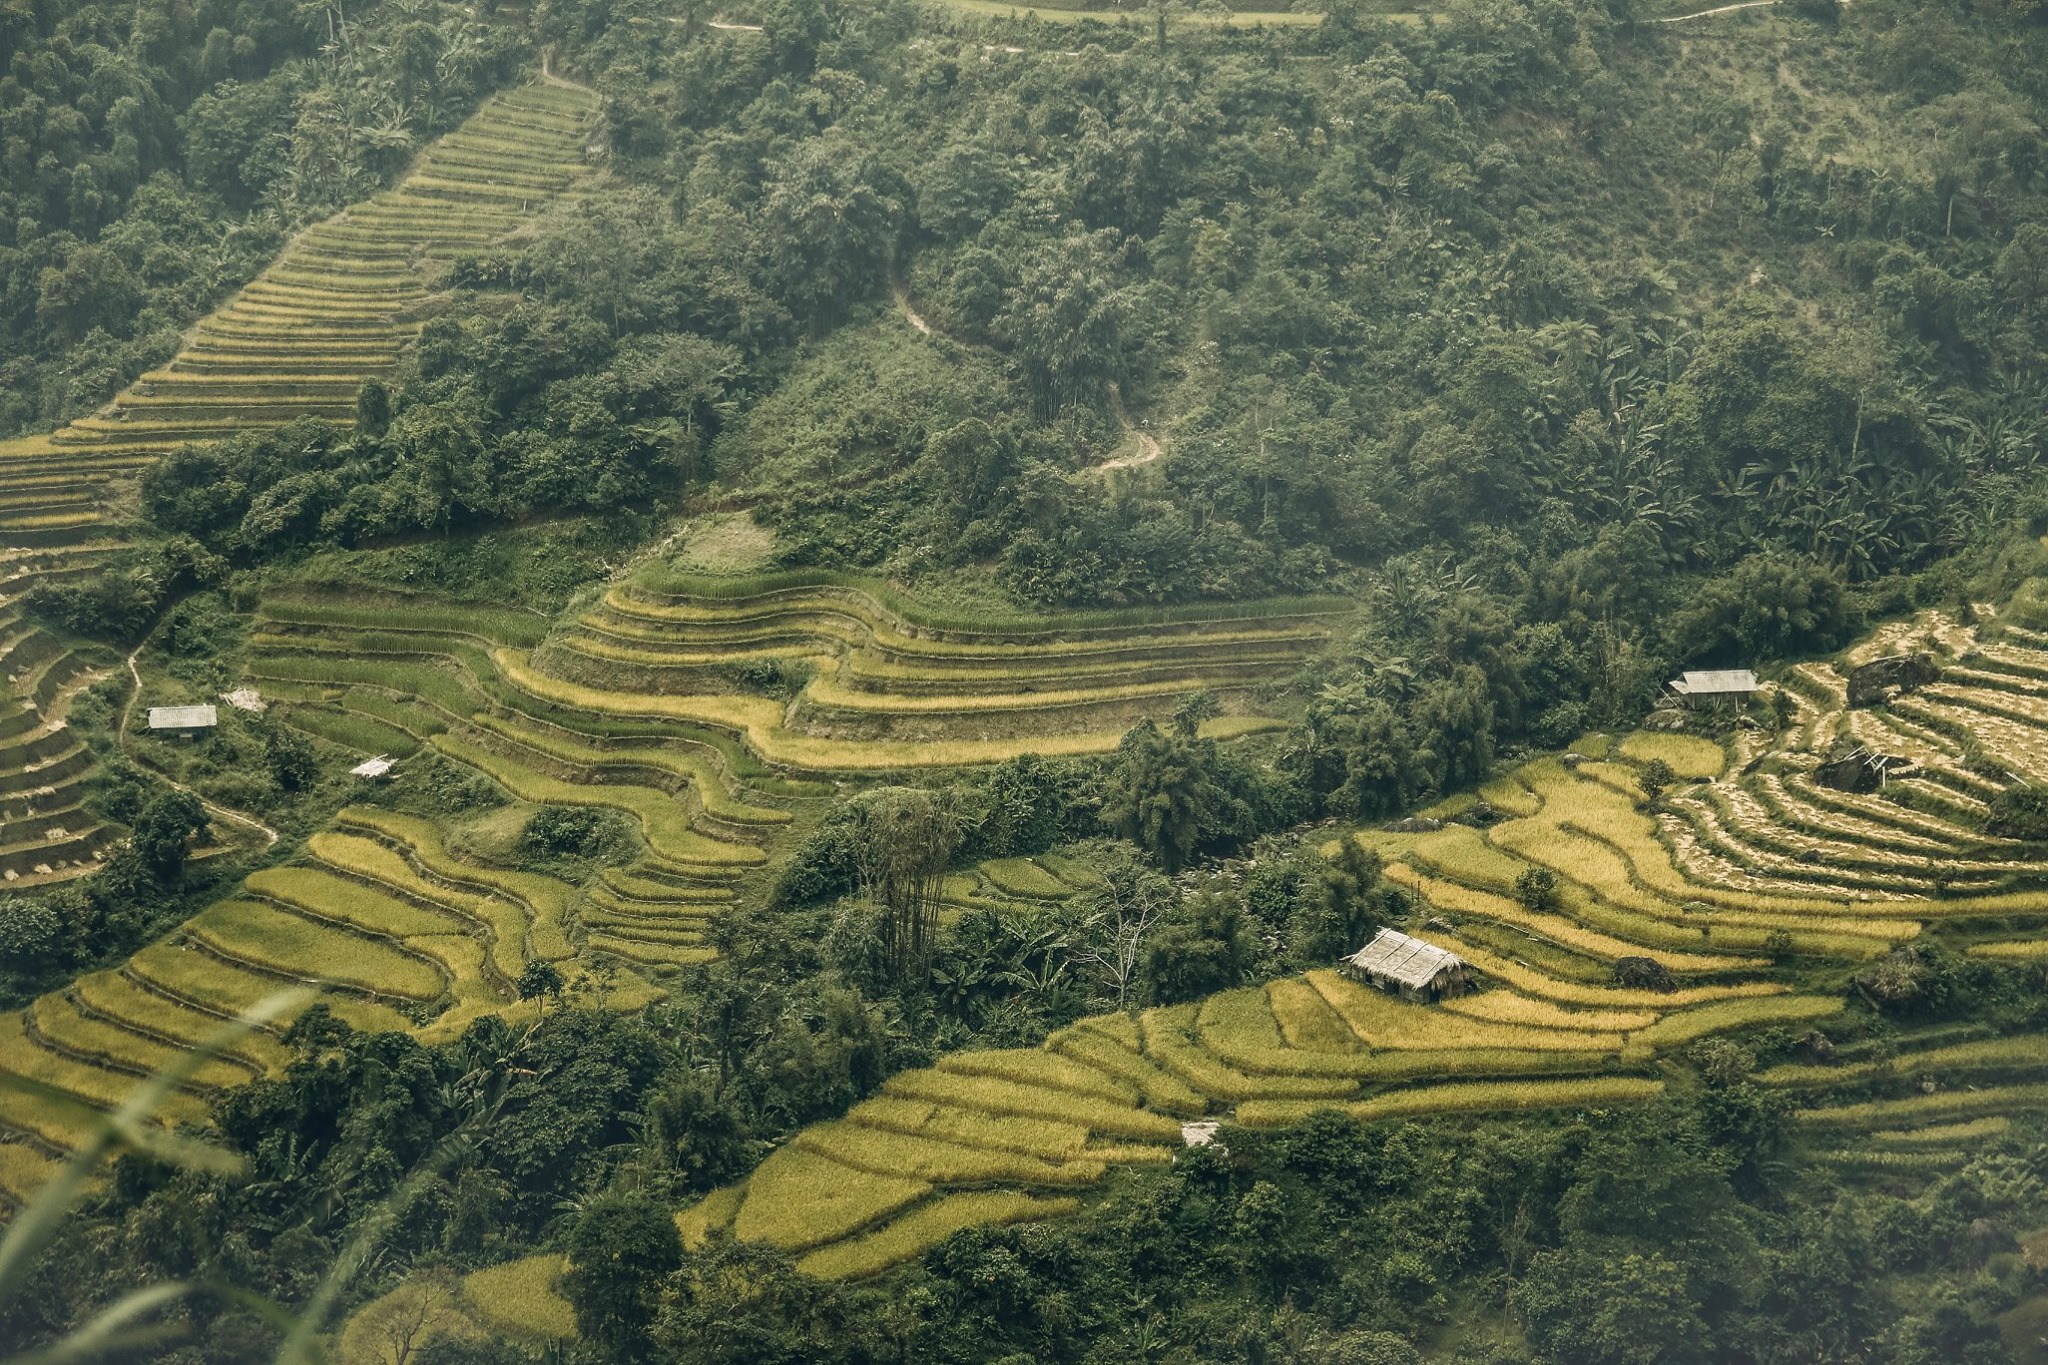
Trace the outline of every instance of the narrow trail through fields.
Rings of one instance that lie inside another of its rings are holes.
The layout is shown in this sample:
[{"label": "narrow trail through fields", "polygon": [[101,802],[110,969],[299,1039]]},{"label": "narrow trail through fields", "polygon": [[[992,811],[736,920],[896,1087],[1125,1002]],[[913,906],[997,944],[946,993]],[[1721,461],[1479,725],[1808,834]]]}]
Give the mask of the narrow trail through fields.
[{"label": "narrow trail through fields", "polygon": [[1146,430],[1133,424],[1123,402],[1119,386],[1112,384],[1109,389],[1112,412],[1127,435],[1135,439],[1138,449],[1134,454],[1116,457],[1105,461],[1094,467],[1099,470],[1127,469],[1142,466],[1158,460],[1163,454],[1162,444]]}]

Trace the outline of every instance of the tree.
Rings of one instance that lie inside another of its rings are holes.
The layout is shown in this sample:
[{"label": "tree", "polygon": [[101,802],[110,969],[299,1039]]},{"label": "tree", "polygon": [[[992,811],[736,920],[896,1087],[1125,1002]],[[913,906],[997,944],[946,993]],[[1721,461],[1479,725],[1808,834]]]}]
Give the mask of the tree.
[{"label": "tree", "polygon": [[1216,792],[1203,763],[1204,752],[1182,734],[1163,732],[1148,719],[1125,735],[1104,793],[1101,818],[1114,832],[1134,843],[1170,873],[1178,871],[1191,858],[1216,807]]},{"label": "tree", "polygon": [[182,873],[191,839],[209,826],[203,805],[197,797],[185,791],[167,791],[152,797],[145,802],[132,825],[131,844],[144,866],[162,881],[174,880]]},{"label": "tree", "polygon": [[262,726],[265,760],[273,778],[282,791],[297,792],[312,786],[318,777],[318,759],[310,743],[297,732],[283,725],[272,722]]},{"label": "tree", "polygon": [[409,1278],[396,1291],[372,1303],[351,1324],[351,1334],[375,1343],[388,1365],[410,1365],[423,1358],[424,1347],[468,1323],[458,1304],[459,1287],[453,1274],[445,1269],[435,1269]]},{"label": "tree", "polygon": [[1095,998],[1104,1007],[1122,1010],[1131,1002],[1152,932],[1174,905],[1177,897],[1171,882],[1125,857],[1105,869],[1103,887],[1089,894],[1083,904],[1075,963],[1093,969],[1097,984]]},{"label": "tree", "polygon": [[1166,1005],[1194,1000],[1241,984],[1257,952],[1240,900],[1225,890],[1206,889],[1186,899],[1179,914],[1153,933],[1144,954],[1143,974],[1150,1000]]},{"label": "tree", "polygon": [[609,1352],[609,1359],[624,1361],[645,1359],[654,1346],[649,1333],[657,1310],[661,1281],[682,1266],[683,1249],[671,1210],[651,1195],[638,1191],[606,1193],[591,1201],[573,1226],[566,1249],[568,1266],[561,1283],[564,1294],[575,1308],[579,1336]]},{"label": "tree", "polygon": [[1574,1249],[1542,1252],[1533,1258],[1516,1295],[1531,1341],[1550,1358],[1582,1365],[1681,1365],[1713,1358],[1712,1337],[1691,1295],[1684,1267],[1666,1254]]},{"label": "tree", "polygon": [[1668,762],[1660,758],[1653,758],[1642,766],[1637,775],[1638,784],[1644,792],[1649,802],[1654,805],[1665,791],[1677,781],[1677,775]]},{"label": "tree", "polygon": [[358,432],[371,437],[382,437],[388,429],[392,415],[392,400],[388,385],[378,376],[368,376],[359,385],[356,401],[356,424]]},{"label": "tree", "polygon": [[894,970],[903,978],[926,974],[937,935],[937,921],[944,873],[961,840],[960,820],[950,801],[921,788],[891,787],[865,794],[858,801],[854,854],[863,893],[884,908],[885,946]]},{"label": "tree", "polygon": [[1289,934],[1292,959],[1299,967],[1323,966],[1365,945],[1379,926],[1381,901],[1376,895],[1383,871],[1380,857],[1353,837],[1340,840],[1335,856],[1319,860],[1317,873],[1293,916]]},{"label": "tree", "polygon": [[10,970],[28,972],[46,968],[60,956],[67,946],[63,921],[45,898],[31,896],[12,896],[0,901],[0,963]]},{"label": "tree", "polygon": [[539,808],[529,817],[521,835],[521,844],[530,851],[546,856],[589,857],[602,850],[608,833],[606,817],[598,809],[586,806],[546,805]]},{"label": "tree", "polygon": [[540,1000],[543,1008],[548,1000],[560,1001],[565,985],[565,980],[560,970],[552,963],[543,959],[534,959],[526,964],[515,984],[520,1000]]}]

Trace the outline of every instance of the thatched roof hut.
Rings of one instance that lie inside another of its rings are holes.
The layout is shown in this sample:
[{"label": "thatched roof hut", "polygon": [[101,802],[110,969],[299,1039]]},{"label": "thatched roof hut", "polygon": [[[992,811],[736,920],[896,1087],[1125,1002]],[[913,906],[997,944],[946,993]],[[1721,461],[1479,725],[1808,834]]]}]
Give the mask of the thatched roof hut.
[{"label": "thatched roof hut", "polygon": [[1469,965],[1456,955],[1429,942],[1389,929],[1381,929],[1370,943],[1343,961],[1342,970],[1355,978],[1415,1000],[1431,1000],[1461,993],[1468,984]]}]

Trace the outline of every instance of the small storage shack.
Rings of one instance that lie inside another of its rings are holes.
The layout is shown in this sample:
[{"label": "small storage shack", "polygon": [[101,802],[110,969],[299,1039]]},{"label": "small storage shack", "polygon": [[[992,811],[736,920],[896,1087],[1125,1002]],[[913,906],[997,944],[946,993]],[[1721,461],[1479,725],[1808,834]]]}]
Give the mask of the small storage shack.
[{"label": "small storage shack", "polygon": [[1428,1001],[1460,994],[1467,988],[1469,967],[1463,959],[1435,945],[1391,929],[1381,929],[1372,942],[1343,961],[1342,968],[1346,974],[1387,991],[1396,991],[1409,1000]]},{"label": "small storage shack", "polygon": [[1688,706],[1723,703],[1739,707],[1762,689],[1754,671],[1743,669],[1732,670],[1689,671],[1668,684],[1669,690]]},{"label": "small storage shack", "polygon": [[210,731],[218,726],[217,708],[211,704],[153,707],[149,709],[147,723],[150,733],[178,736],[190,736]]},{"label": "small storage shack", "polygon": [[350,775],[367,780],[374,781],[386,778],[394,766],[392,761],[388,756],[378,755],[350,769]]}]

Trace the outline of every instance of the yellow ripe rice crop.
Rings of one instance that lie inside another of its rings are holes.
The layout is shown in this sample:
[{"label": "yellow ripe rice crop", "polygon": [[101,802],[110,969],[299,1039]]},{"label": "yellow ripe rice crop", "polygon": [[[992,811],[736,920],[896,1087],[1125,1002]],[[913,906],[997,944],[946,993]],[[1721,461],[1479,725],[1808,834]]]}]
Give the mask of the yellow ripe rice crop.
[{"label": "yellow ripe rice crop", "polygon": [[1648,944],[1698,941],[1696,931],[1641,917],[1603,916],[1611,922],[1624,922],[1635,937],[1618,937],[1583,927],[1563,915],[1532,911],[1505,896],[1428,876],[1405,864],[1394,864],[1386,870],[1389,878],[1416,891],[1426,902],[1443,910],[1480,917],[1532,932],[1562,947],[1609,962],[1624,956],[1647,956],[1675,972],[1725,971],[1757,963],[1756,959],[1679,951]]},{"label": "yellow ripe rice crop", "polygon": [[1390,861],[1409,856],[1443,872],[1455,881],[1505,892],[1512,889],[1518,877],[1528,869],[1528,864],[1491,846],[1481,832],[1466,825],[1449,825],[1440,830],[1416,835],[1370,832],[1357,836],[1368,846],[1379,850]]},{"label": "yellow ripe rice crop", "polygon": [[1361,1044],[1351,1030],[1311,985],[1297,978],[1284,978],[1267,984],[1266,989],[1272,1013],[1287,1047],[1300,1050],[1347,1053],[1359,1051]]},{"label": "yellow ripe rice crop", "polygon": [[757,847],[714,840],[691,829],[686,811],[673,797],[653,788],[614,784],[599,786],[568,782],[542,773],[492,751],[446,734],[433,737],[433,745],[453,759],[481,769],[522,801],[601,807],[628,812],[638,820],[650,848],[661,858],[683,865],[743,866],[764,862],[765,856]]},{"label": "yellow ripe rice crop", "polygon": [[676,1215],[676,1224],[686,1250],[693,1252],[702,1250],[713,1232],[729,1232],[745,1196],[746,1184],[742,1182],[715,1190]]},{"label": "yellow ripe rice crop", "polygon": [[1987,942],[1971,945],[1968,951],[1970,955],[1989,959],[2035,961],[2048,960],[2048,939],[2032,940]]},{"label": "yellow ripe rice crop", "polygon": [[[275,978],[234,966],[186,945],[161,943],[142,949],[129,960],[125,971],[148,986],[192,1003],[195,1008],[225,1017],[235,1016],[286,986]],[[372,1032],[404,1031],[412,1025],[408,1018],[386,1004],[331,993],[320,1000],[334,1015],[360,1030]]]},{"label": "yellow ripe rice crop", "polygon": [[248,876],[244,884],[250,892],[311,913],[320,919],[342,923],[370,933],[403,938],[459,931],[463,922],[450,912],[427,910],[350,879],[302,865],[263,869]]},{"label": "yellow ripe rice crop", "polygon": [[447,848],[441,830],[430,821],[377,808],[352,806],[342,810],[337,818],[343,826],[364,829],[408,846],[412,855],[435,876],[459,883],[491,889],[524,903],[532,913],[527,946],[530,955],[555,962],[573,955],[561,928],[574,890],[555,878],[528,872],[485,867],[460,861]]},{"label": "yellow ripe rice crop", "polygon": [[29,1198],[59,1173],[59,1164],[32,1148],[20,1142],[0,1142],[0,1206],[26,1203]]},{"label": "yellow ripe rice crop", "polygon": [[1873,1127],[1879,1125],[1904,1126],[1919,1120],[1952,1119],[1974,1114],[2001,1113],[2041,1108],[2048,1103],[2048,1084],[2029,1084],[1968,1091],[1951,1091],[1832,1107],[1798,1110],[1793,1117],[1799,1124],[1812,1127]]},{"label": "yellow ripe rice crop", "polygon": [[1081,1159],[1090,1141],[1086,1125],[1018,1115],[1003,1115],[930,1102],[885,1095],[865,1100],[847,1113],[846,1122],[985,1149],[1015,1152],[1057,1162]]},{"label": "yellow ripe rice crop", "polygon": [[793,1138],[793,1145],[869,1174],[919,1180],[939,1185],[1017,1184],[1051,1186],[1085,1186],[1100,1180],[1105,1167],[1094,1160],[1055,1162],[1007,1150],[983,1148],[890,1131],[863,1124],[827,1123],[812,1125]]},{"label": "yellow ripe rice crop", "polygon": [[[168,1069],[186,1059],[187,1048],[150,1038],[80,1012],[77,1006],[63,995],[49,993],[32,1001],[25,1011],[42,1042],[71,1056],[93,1059],[111,1069],[132,1072],[138,1084],[141,1077]],[[200,1062],[191,1076],[192,1085],[220,1089],[246,1083],[260,1073],[230,1058],[210,1057]]]},{"label": "yellow ripe rice crop", "polygon": [[994,1113],[1061,1120],[1083,1125],[1095,1132],[1142,1141],[1173,1141],[1179,1138],[1179,1121],[1135,1107],[1068,1091],[1057,1091],[994,1078],[927,1070],[899,1074],[884,1084],[885,1094]]},{"label": "yellow ripe rice crop", "polygon": [[1575,1010],[1508,990],[1490,990],[1443,1001],[1443,1008],[1472,1018],[1501,1023],[1582,1031],[1632,1032],[1654,1023],[1659,1015],[1650,1011],[1606,1010]]},{"label": "yellow ripe rice crop", "polygon": [[1207,1109],[1206,1099],[1177,1077],[1138,1053],[1135,1042],[1129,1046],[1098,1030],[1076,1025],[1056,1033],[1047,1040],[1046,1047],[1133,1087],[1149,1108],[1184,1117],[1198,1116]]},{"label": "yellow ripe rice crop", "polygon": [[576,1337],[575,1309],[556,1287],[566,1268],[566,1259],[557,1254],[544,1254],[511,1261],[471,1273],[463,1281],[463,1299],[484,1327],[502,1335],[528,1340],[565,1341]]},{"label": "yellow ripe rice crop", "polygon": [[[135,978],[118,971],[103,971],[78,979],[72,991],[83,1008],[132,1028],[190,1047],[220,1029],[225,1021],[221,1017],[194,1009],[139,985]],[[286,1060],[285,1050],[266,1034],[259,1033],[243,1037],[217,1050],[222,1057],[246,1064],[260,1074],[281,1070]]]},{"label": "yellow ripe rice crop", "polygon": [[1669,1014],[1655,1024],[1631,1036],[1634,1043],[1657,1048],[1671,1048],[1717,1032],[1760,1024],[1801,1022],[1827,1017],[1842,1011],[1846,1003],[1841,997],[1796,995],[1725,1001]]},{"label": "yellow ripe rice crop", "polygon": [[799,1146],[785,1146],[773,1152],[749,1178],[747,1192],[734,1222],[735,1236],[744,1241],[765,1242],[783,1251],[802,1251],[849,1236],[913,1204],[931,1192],[928,1182],[859,1171]]},{"label": "yellow ripe rice crop", "polygon": [[1138,1088],[1068,1056],[1039,1049],[971,1050],[942,1057],[936,1064],[939,1070],[965,1075],[990,1077],[1101,1098],[1120,1104],[1136,1105],[1140,1099]]},{"label": "yellow ripe rice crop", "polygon": [[428,882],[399,854],[371,838],[322,831],[310,837],[307,848],[322,862],[394,887],[414,897],[446,906],[464,919],[487,928],[492,941],[492,960],[498,972],[509,980],[516,979],[525,966],[526,913],[522,907],[502,899],[481,897]]},{"label": "yellow ripe rice crop", "polygon": [[[657,695],[608,691],[554,678],[534,668],[524,652],[502,647],[491,654],[498,668],[514,686],[544,700],[604,715],[675,719],[740,733],[754,750],[768,761],[821,772],[869,772],[912,768],[947,767],[999,762],[1029,751],[1051,758],[1112,752],[1122,740],[1122,730],[1073,732],[994,740],[949,739],[938,741],[829,739],[783,729],[783,704],[762,698],[715,695]],[[1203,736],[1224,739],[1285,727],[1284,722],[1256,716],[1223,716],[1203,723]]]},{"label": "yellow ripe rice crop", "polygon": [[1513,776],[1497,778],[1481,786],[1479,790],[1480,797],[1499,810],[1513,816],[1528,816],[1536,814],[1541,806],[1541,799]]},{"label": "yellow ripe rice crop", "polygon": [[981,1226],[1001,1226],[1066,1216],[1079,1209],[1078,1201],[1070,1198],[1040,1198],[1016,1192],[988,1191],[950,1194],[914,1210],[875,1231],[810,1253],[798,1262],[799,1271],[822,1279],[849,1280],[875,1274],[917,1257],[962,1229]]},{"label": "yellow ripe rice crop", "polygon": [[1523,994],[1545,998],[1565,1004],[1608,1009],[1650,1009],[1662,1011],[1718,1000],[1776,995],[1787,992],[1785,985],[1769,982],[1745,982],[1737,984],[1687,987],[1668,992],[1594,985],[1560,979],[1514,961],[1472,943],[1459,940],[1455,949],[1472,967]]},{"label": "yellow ripe rice crop", "polygon": [[1869,1140],[1880,1145],[1910,1147],[1973,1143],[2001,1135],[2011,1128],[2011,1119],[2002,1115],[1992,1115],[1973,1120],[1914,1129],[1888,1130],[1875,1131],[1869,1135]]},{"label": "yellow ripe rice crop", "polygon": [[1573,771],[1579,780],[1595,782],[1623,796],[1632,802],[1647,801],[1647,794],[1640,785],[1635,770],[1626,764],[1590,761],[1579,765]]},{"label": "yellow ripe rice crop", "polygon": [[1620,745],[1620,755],[1639,764],[1661,759],[1680,777],[1707,780],[1719,777],[1727,763],[1726,753],[1718,743],[1700,737],[1644,731],[1640,731],[1627,736]]},{"label": "yellow ripe rice crop", "polygon": [[[68,1092],[45,1091],[20,1085],[0,1062],[0,1126],[65,1151],[75,1151],[95,1141],[103,1126],[105,1116],[103,1110]],[[4,1031],[10,1016],[0,1016],[0,1031]]]},{"label": "yellow ripe rice crop", "polygon": [[1078,1021],[1074,1027],[1100,1033],[1126,1048],[1136,1051],[1142,1048],[1142,1036],[1137,1016],[1126,1013],[1115,1013],[1087,1017]]},{"label": "yellow ripe rice crop", "polygon": [[1398,1090],[1342,1105],[1316,1105],[1293,1102],[1255,1102],[1239,1107],[1238,1121],[1248,1127],[1280,1127],[1299,1122],[1318,1108],[1334,1108],[1361,1121],[1425,1117],[1443,1114],[1526,1110],[1648,1102],[1660,1096],[1665,1086],[1661,1081],[1630,1077],[1591,1077],[1574,1079],[1541,1079],[1495,1082],[1457,1082]]},{"label": "yellow ripe rice crop", "polygon": [[1308,972],[1307,979],[1362,1041],[1375,1048],[1440,1050],[1458,1048],[1593,1051],[1620,1051],[1624,1038],[1617,1032],[1588,1030],[1581,1032],[1490,1023],[1399,999],[1353,981],[1328,968]]},{"label": "yellow ripe rice crop", "polygon": [[[1196,1024],[1196,1008],[1192,1005],[1150,1009],[1142,1018],[1146,1054],[1199,1092],[1221,1101],[1236,1102],[1261,1098],[1337,1098],[1357,1093],[1357,1080],[1345,1075],[1250,1075],[1189,1040],[1188,1033]],[[1331,1054],[1301,1053],[1304,1064],[1355,1064],[1355,1060]],[[1269,1049],[1269,1054],[1277,1056],[1279,1049]]]},{"label": "yellow ripe rice crop", "polygon": [[728,821],[747,824],[785,824],[791,819],[788,811],[741,802],[732,795],[723,775],[709,758],[684,749],[638,745],[604,748],[577,743],[559,734],[485,713],[474,716],[473,723],[546,755],[584,767],[635,766],[669,772],[688,780],[708,813]]},{"label": "yellow ripe rice crop", "polygon": [[[1507,824],[1492,831],[1494,842],[1526,858],[1531,850],[1540,851],[1546,835],[1554,837],[1568,825],[1597,839],[1607,858],[1584,854],[1590,865],[1582,870],[1569,865],[1557,869],[1619,904],[1656,911],[1690,899],[1733,908],[1752,908],[1763,902],[1784,913],[1840,914],[1846,906],[1844,899],[1813,897],[1760,897],[1753,893],[1734,893],[1690,883],[1672,866],[1666,848],[1656,840],[1654,822],[1625,797],[1597,783],[1579,780],[1560,767],[1528,778],[1545,800],[1544,812],[1536,821],[1514,822],[1516,838],[1512,843],[1499,837]],[[1528,858],[1555,867],[1553,858]]]},{"label": "yellow ripe rice crop", "polygon": [[2048,1035],[2033,1034],[1978,1040],[1900,1054],[1884,1062],[1864,1062],[1833,1066],[1796,1064],[1779,1065],[1760,1073],[1758,1079],[1768,1085],[1790,1088],[1805,1088],[1846,1084],[1885,1074],[1912,1076],[1991,1071],[2048,1069]]},{"label": "yellow ripe rice crop", "polygon": [[244,901],[225,901],[211,906],[186,925],[185,934],[230,958],[277,971],[297,980],[326,980],[374,994],[417,1000],[431,1000],[443,993],[444,979],[433,967],[382,942],[293,916],[265,905]]},{"label": "yellow ripe rice crop", "polygon": [[[0,1119],[12,1113],[18,1100],[32,1102],[35,1097],[21,1094],[5,1082],[10,1077],[58,1091],[85,1105],[100,1109],[118,1108],[142,1083],[142,1078],[74,1060],[37,1044],[27,1033],[22,1012],[0,1015]],[[205,1104],[188,1094],[174,1092],[161,1103],[153,1115],[168,1123],[203,1123],[206,1119]]]}]

